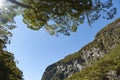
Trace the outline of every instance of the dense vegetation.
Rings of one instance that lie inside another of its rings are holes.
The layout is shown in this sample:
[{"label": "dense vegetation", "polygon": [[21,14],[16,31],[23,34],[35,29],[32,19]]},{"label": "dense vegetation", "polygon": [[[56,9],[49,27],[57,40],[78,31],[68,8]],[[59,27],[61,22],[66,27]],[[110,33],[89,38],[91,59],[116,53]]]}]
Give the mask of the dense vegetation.
[{"label": "dense vegetation", "polygon": [[14,55],[13,54],[8,52],[4,50],[3,49],[3,45],[4,44],[0,43],[0,80],[23,80],[22,75],[23,77],[23,74],[18,68],[16,65],[15,58],[14,60]]},{"label": "dense vegetation", "polygon": [[[92,22],[93,23],[101,17],[108,20],[114,18],[114,16],[117,12],[117,10],[113,5],[113,1],[111,0],[102,1],[100,0],[62,0],[58,1],[54,0],[18,0],[7,0],[6,4],[11,3],[9,4],[16,6],[11,8],[14,10],[15,10],[16,14],[13,16],[11,16],[12,18],[17,14],[21,14],[23,17],[23,21],[26,25],[27,23],[27,27],[32,29],[34,30],[38,30],[42,28],[45,28],[46,31],[52,35],[56,34],[61,33],[65,35],[69,36],[71,32],[75,32],[77,31],[77,27],[82,24],[86,22],[91,26]],[[14,12],[13,10],[12,12]]]},{"label": "dense vegetation", "polygon": [[108,80],[110,79],[113,80],[111,79],[115,80],[119,80],[120,78],[120,77],[117,76],[120,76],[120,43],[118,46],[111,51],[109,52],[111,53],[107,54],[102,58],[101,59],[91,66],[84,69],[80,72],[76,73],[71,77],[67,79],[64,80]]}]

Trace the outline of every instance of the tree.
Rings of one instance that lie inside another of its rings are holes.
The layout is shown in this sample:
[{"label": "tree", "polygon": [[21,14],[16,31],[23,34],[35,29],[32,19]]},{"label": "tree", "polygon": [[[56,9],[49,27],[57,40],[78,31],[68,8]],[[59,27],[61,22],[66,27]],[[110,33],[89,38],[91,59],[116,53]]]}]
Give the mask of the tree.
[{"label": "tree", "polygon": [[[63,33],[65,35],[70,35],[70,32],[76,32],[77,28],[80,24],[82,24],[87,20],[88,23],[91,27],[91,24],[97,20],[101,17],[108,20],[112,18],[113,18],[116,13],[116,8],[112,7],[112,0],[103,1],[101,0],[20,0],[19,2],[16,0],[6,0],[17,5],[21,7],[22,9],[23,20],[26,25],[27,23],[27,27],[32,29],[34,30],[38,30],[42,28],[43,27],[52,35],[59,33]],[[101,14],[104,13],[104,15]]]},{"label": "tree", "polygon": [[12,35],[13,34],[9,31],[15,28],[16,27],[16,23],[15,22],[14,17],[20,13],[19,9],[20,11],[20,8],[18,6],[12,3],[8,2],[4,0],[0,0],[0,3],[4,5],[5,6],[1,6],[0,9],[0,41],[3,41],[4,45],[4,47],[6,43],[10,43],[10,38]]},{"label": "tree", "polygon": [[[91,26],[91,24],[97,20],[102,16],[104,18],[109,20],[109,19],[113,18],[116,13],[116,8],[112,7],[112,0],[103,1],[97,0],[62,0],[58,1],[54,0],[19,0],[21,1],[13,0],[4,0],[4,5],[1,9],[0,7],[0,40],[3,40],[5,44],[10,42],[9,37],[13,36],[9,30],[13,29],[16,27],[14,19],[14,17],[18,15],[18,14],[22,14],[24,23],[27,24],[27,27],[32,29],[34,30],[38,30],[42,28],[43,27],[52,35],[60,33],[62,33],[65,35],[69,36],[70,34],[70,32],[76,32],[78,26],[86,21],[87,21],[90,26]],[[107,14],[105,16],[101,15],[101,13]]]},{"label": "tree", "polygon": [[0,48],[0,80],[23,80],[22,76],[23,78],[23,74],[18,68],[17,66],[16,68],[16,63],[15,63],[13,54],[3,50]]},{"label": "tree", "polygon": [[[105,15],[103,18],[109,19],[113,18],[116,13],[116,8],[112,8],[109,13],[109,11],[106,10],[110,8],[111,8],[112,4],[112,0],[109,0],[105,2],[103,2],[99,0],[93,0],[95,1],[89,0],[62,0],[58,1],[54,0],[37,0],[39,1],[33,0],[22,0],[21,3],[21,4],[24,3],[27,5],[29,5],[29,7],[27,6],[26,8],[25,4],[24,5],[23,7],[23,5],[16,4],[25,8],[23,11],[24,23],[26,23],[28,27],[35,30],[39,30],[40,28],[45,27],[46,30],[52,35],[59,32],[59,33],[63,33],[65,35],[70,35],[70,32],[76,32],[77,28],[80,24],[84,23],[85,20],[87,20],[90,26],[94,21],[95,21],[99,19],[101,15],[101,12],[103,12],[107,14],[107,18]],[[11,1],[16,1],[14,0],[8,0]],[[52,22],[52,23],[49,22],[53,21]]]},{"label": "tree", "polygon": [[14,55],[13,54],[6,51],[3,49],[5,48],[7,43],[10,43],[10,38],[12,35],[13,34],[9,31],[12,30],[14,28],[15,28],[16,25],[15,24],[14,17],[18,14],[17,12],[18,8],[19,7],[14,4],[12,4],[9,2],[4,1],[4,5],[6,6],[1,6],[0,9],[0,80],[23,80],[23,74],[18,68],[17,66],[16,68],[16,63],[14,57]]},{"label": "tree", "polygon": [[14,55],[13,54],[8,52],[4,50],[3,51],[3,46],[4,42],[0,39],[0,80],[23,80],[23,74],[18,68],[17,66],[16,68],[16,63],[14,57]]}]

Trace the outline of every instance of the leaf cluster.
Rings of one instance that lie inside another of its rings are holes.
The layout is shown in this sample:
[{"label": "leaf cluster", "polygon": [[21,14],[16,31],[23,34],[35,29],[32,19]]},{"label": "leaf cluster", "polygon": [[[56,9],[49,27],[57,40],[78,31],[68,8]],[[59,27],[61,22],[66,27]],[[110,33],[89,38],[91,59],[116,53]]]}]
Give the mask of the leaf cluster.
[{"label": "leaf cluster", "polygon": [[[108,0],[105,2],[103,2],[99,0],[80,0],[62,0],[58,1],[54,0],[31,0],[22,0],[22,3],[24,3],[32,7],[33,8],[25,8],[23,14],[24,20],[23,20],[27,25],[30,28],[34,30],[38,30],[43,27],[52,35],[59,33],[61,33],[68,36],[70,35],[70,32],[76,32],[78,26],[81,24],[85,23],[85,21],[87,21],[89,25],[90,25],[97,20],[102,16],[103,18],[108,19],[108,20],[113,18],[116,13],[116,8],[112,7],[112,0]],[[104,12],[104,16],[103,14]]]}]

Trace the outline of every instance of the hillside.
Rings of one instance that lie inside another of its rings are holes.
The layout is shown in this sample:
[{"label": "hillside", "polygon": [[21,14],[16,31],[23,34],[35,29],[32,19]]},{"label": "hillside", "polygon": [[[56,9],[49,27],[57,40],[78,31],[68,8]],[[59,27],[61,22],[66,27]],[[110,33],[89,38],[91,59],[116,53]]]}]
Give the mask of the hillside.
[{"label": "hillside", "polygon": [[111,51],[109,52],[111,53],[107,54],[102,58],[95,63],[91,65],[91,66],[84,69],[80,72],[73,74],[70,78],[64,79],[67,80],[120,80],[120,42],[119,45],[116,47]]},{"label": "hillside", "polygon": [[[67,56],[63,59],[47,67],[43,75],[42,80],[77,80],[120,80],[119,78],[120,72],[119,73],[120,67],[120,54],[119,56],[120,48],[120,19],[118,19],[112,23],[108,25],[104,28],[98,33],[97,34],[94,40],[77,52],[76,52],[73,54]],[[64,79],[67,78],[69,79]]]}]

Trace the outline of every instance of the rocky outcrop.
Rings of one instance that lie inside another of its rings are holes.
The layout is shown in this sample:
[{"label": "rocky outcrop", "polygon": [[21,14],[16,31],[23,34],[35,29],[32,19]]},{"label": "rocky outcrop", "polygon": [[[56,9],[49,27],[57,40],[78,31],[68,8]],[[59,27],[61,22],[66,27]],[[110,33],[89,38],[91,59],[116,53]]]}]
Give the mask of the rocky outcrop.
[{"label": "rocky outcrop", "polygon": [[[120,80],[120,73],[117,72],[120,72],[120,71],[116,71],[112,70],[113,71],[109,71],[106,75],[106,79],[107,78],[110,80]],[[118,76],[118,74],[119,74],[119,75]]]},{"label": "rocky outcrop", "polygon": [[[63,80],[64,78],[68,78],[72,76],[73,74],[74,73],[79,72],[83,69],[91,65],[103,57],[104,57],[104,55],[109,53],[120,41],[120,19],[119,19],[114,22],[110,24],[103,29],[98,33],[93,41],[93,42],[90,43],[77,52],[73,54],[66,56],[64,59],[57,62],[47,67],[43,75],[42,80]],[[108,73],[108,77],[110,78],[109,74],[115,74],[114,70],[112,73],[112,71]]]}]

